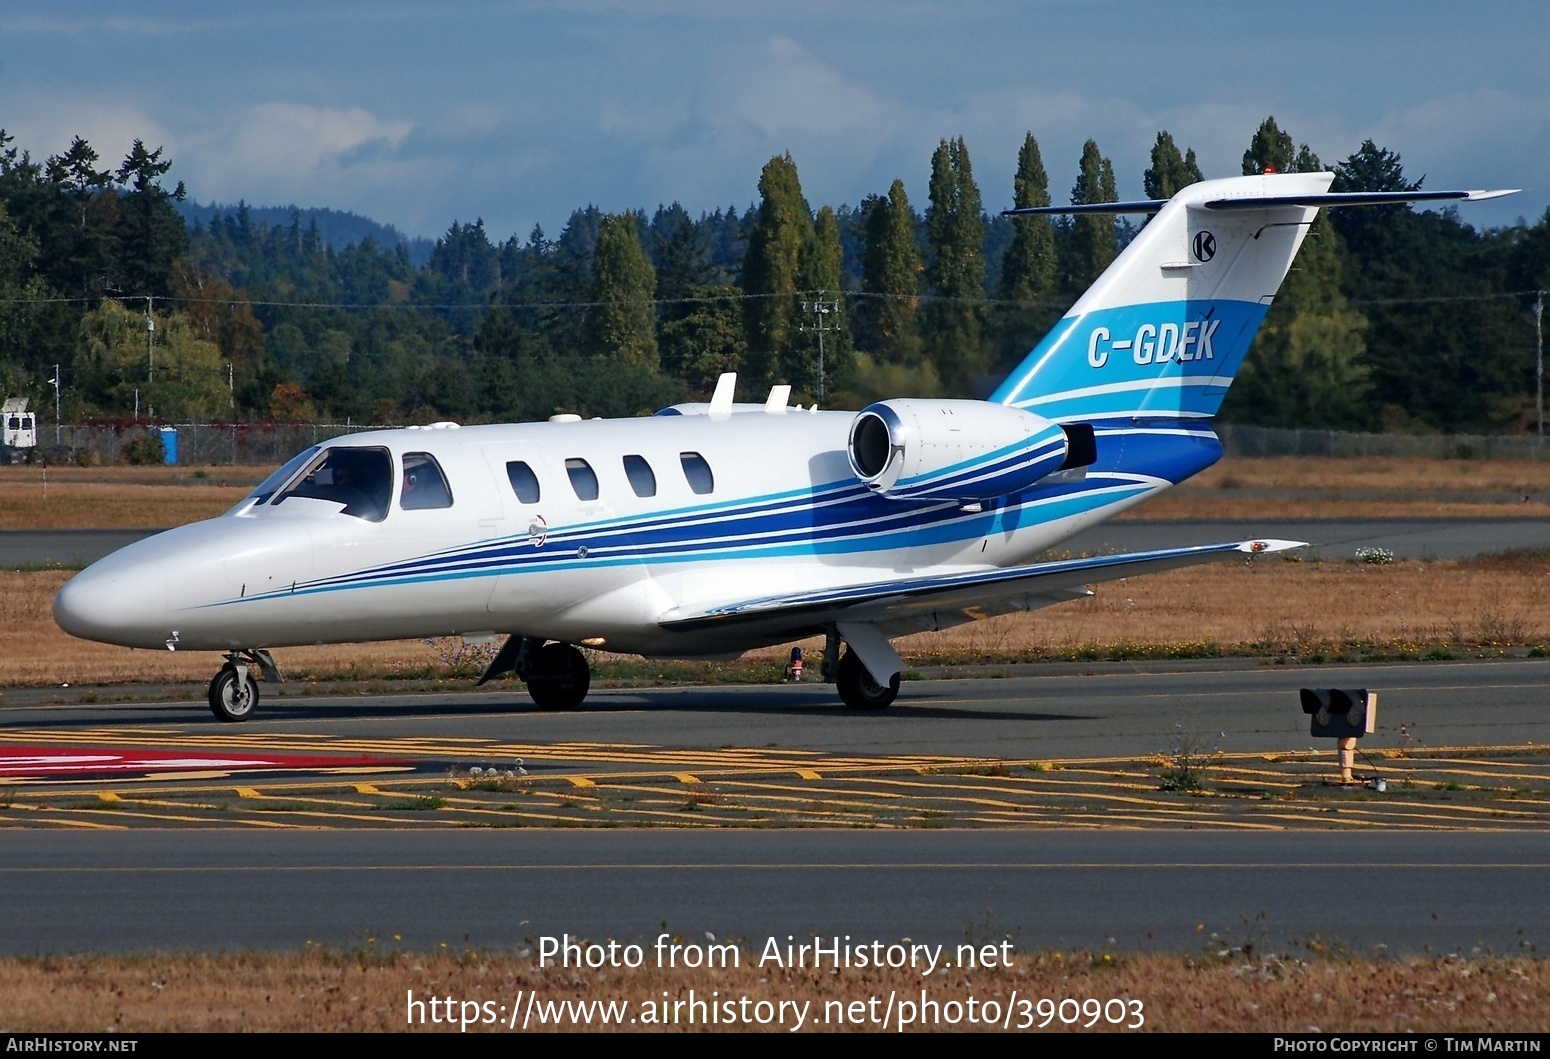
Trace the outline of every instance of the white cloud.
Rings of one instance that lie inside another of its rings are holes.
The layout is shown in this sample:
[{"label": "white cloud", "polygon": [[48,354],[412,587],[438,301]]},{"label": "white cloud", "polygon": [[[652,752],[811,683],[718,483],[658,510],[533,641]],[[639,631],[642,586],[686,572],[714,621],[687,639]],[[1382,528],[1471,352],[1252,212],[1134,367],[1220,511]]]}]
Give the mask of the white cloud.
[{"label": "white cloud", "polygon": [[329,201],[331,205],[359,200],[361,191],[401,175],[403,164],[396,152],[414,128],[409,121],[384,121],[361,107],[340,108],[271,102],[253,105],[216,118],[189,135],[180,149],[180,168],[186,168],[190,185],[203,197],[257,201]]},{"label": "white cloud", "polygon": [[86,140],[99,155],[98,165],[105,169],[116,168],[132,148],[134,140],[142,139],[150,149],[166,147],[165,156],[177,159],[177,138],[142,109],[130,103],[102,98],[31,97],[9,100],[5,108],[7,133],[15,137],[16,146],[28,151],[38,160],[65,151],[76,136]]}]

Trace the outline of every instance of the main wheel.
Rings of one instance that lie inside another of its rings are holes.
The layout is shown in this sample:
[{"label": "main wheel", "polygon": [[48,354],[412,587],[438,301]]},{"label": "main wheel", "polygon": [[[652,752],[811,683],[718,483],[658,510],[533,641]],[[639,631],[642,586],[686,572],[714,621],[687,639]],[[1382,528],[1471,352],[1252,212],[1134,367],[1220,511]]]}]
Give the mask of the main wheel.
[{"label": "main wheel", "polygon": [[259,690],[247,667],[228,664],[220,670],[210,683],[208,697],[210,708],[218,720],[225,722],[239,722],[247,720],[252,714],[259,700]]},{"label": "main wheel", "polygon": [[887,686],[880,685],[871,675],[854,652],[848,649],[840,659],[837,677],[837,686],[842,699],[851,709],[872,711],[884,709],[892,703],[898,694],[901,676],[895,672]]},{"label": "main wheel", "polygon": [[561,643],[549,643],[540,648],[533,660],[526,678],[529,695],[540,708],[566,710],[578,707],[587,695],[590,684],[590,671],[584,655],[574,646]]}]

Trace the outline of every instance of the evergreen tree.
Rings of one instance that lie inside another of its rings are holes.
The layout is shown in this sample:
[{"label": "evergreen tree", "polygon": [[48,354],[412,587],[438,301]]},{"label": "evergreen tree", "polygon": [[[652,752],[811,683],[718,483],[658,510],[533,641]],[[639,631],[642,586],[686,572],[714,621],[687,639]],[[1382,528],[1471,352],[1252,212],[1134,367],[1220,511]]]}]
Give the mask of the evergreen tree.
[{"label": "evergreen tree", "polygon": [[[1067,291],[1074,297],[1080,296],[1102,273],[1116,256],[1116,224],[1113,214],[1079,215],[1073,219],[1065,240],[1063,270]],[[1118,198],[1111,160],[1102,156],[1095,142],[1089,139],[1084,145],[1078,178],[1071,193],[1071,204],[1115,202]]]},{"label": "evergreen tree", "polygon": [[1221,409],[1223,419],[1266,426],[1360,431],[1376,428],[1365,349],[1366,319],[1351,307],[1342,289],[1342,256],[1339,236],[1321,217],[1309,233]]},{"label": "evergreen tree", "polygon": [[[1066,302],[1058,296],[1058,255],[1055,229],[1048,217],[1009,217],[1014,234],[1002,258],[998,292],[1003,301],[996,314],[996,348],[993,367],[998,370],[1020,360],[1063,311]],[[1050,206],[1048,179],[1037,143],[1030,132],[1019,152],[1012,199],[1016,208]]]},{"label": "evergreen tree", "polygon": [[744,311],[747,346],[745,365],[755,384],[777,381],[782,355],[798,340],[799,274],[803,246],[814,239],[811,212],[800,188],[796,165],[789,154],[772,158],[763,169],[759,183],[761,199],[744,258],[741,287],[748,298]]},{"label": "evergreen tree", "polygon": [[1182,188],[1203,179],[1192,147],[1182,156],[1170,133],[1159,131],[1151,152],[1151,165],[1144,173],[1144,186],[1147,197],[1156,200],[1169,199]]},{"label": "evergreen tree", "polygon": [[605,215],[599,225],[593,261],[594,279],[585,325],[585,350],[590,355],[614,358],[635,367],[654,368],[658,365],[654,299],[657,277],[640,243],[636,216],[631,213]]},{"label": "evergreen tree", "polygon": [[1322,169],[1319,159],[1305,144],[1295,148],[1292,136],[1279,128],[1272,115],[1261,123],[1243,156],[1242,169],[1244,176],[1268,173],[1314,172]]},{"label": "evergreen tree", "polygon": [[[1017,217],[1013,219],[1014,239],[1003,260],[1000,289],[1002,299],[1034,303],[1045,297],[1053,287],[1057,263],[1054,230],[1047,217]],[[1029,132],[1019,153],[1014,185],[1014,207],[1019,209],[1050,206],[1048,180],[1037,143]]]},{"label": "evergreen tree", "polygon": [[928,250],[927,283],[933,295],[923,314],[922,334],[924,350],[943,382],[963,393],[969,390],[975,377],[986,369],[985,330],[985,263],[983,253],[984,229],[980,194],[973,179],[969,156],[962,138],[941,142],[933,155],[929,207],[926,219]]},{"label": "evergreen tree", "polygon": [[921,347],[917,327],[916,312],[922,269],[916,238],[916,216],[909,203],[902,180],[894,180],[887,196],[874,197],[866,213],[865,246],[862,256],[862,291],[870,297],[861,300],[868,351],[879,361],[914,368],[921,363]]},{"label": "evergreen tree", "polygon": [[169,293],[174,263],[186,253],[188,246],[187,226],[172,203],[185,201],[186,191],[181,181],[170,192],[158,182],[171,168],[171,160],[162,160],[162,147],[149,152],[141,140],[136,139],[129,154],[114,175],[120,188],[121,222],[118,228],[118,279],[124,289],[162,295]]},{"label": "evergreen tree", "polygon": [[694,308],[683,300],[693,296],[694,291],[709,282],[709,266],[698,228],[681,205],[675,201],[671,207],[659,208],[651,224],[652,259],[656,274],[656,297],[659,301],[658,316],[663,323],[689,315]]},{"label": "evergreen tree", "polygon": [[694,393],[702,398],[709,397],[721,373],[739,370],[747,346],[742,305],[737,288],[728,286],[702,286],[691,289],[696,301],[688,306],[688,313],[663,324],[660,336],[661,361],[664,372],[681,381]]}]

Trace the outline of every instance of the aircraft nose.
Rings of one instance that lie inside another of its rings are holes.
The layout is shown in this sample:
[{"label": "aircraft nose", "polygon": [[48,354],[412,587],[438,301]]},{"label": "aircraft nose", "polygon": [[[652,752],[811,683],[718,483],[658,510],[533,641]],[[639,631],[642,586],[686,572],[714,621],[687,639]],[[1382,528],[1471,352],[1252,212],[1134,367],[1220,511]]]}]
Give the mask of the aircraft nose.
[{"label": "aircraft nose", "polygon": [[135,647],[162,647],[170,632],[166,627],[167,589],[165,570],[160,561],[146,558],[128,562],[111,555],[76,575],[57,594],[52,607],[56,623],[68,633],[84,639]]}]

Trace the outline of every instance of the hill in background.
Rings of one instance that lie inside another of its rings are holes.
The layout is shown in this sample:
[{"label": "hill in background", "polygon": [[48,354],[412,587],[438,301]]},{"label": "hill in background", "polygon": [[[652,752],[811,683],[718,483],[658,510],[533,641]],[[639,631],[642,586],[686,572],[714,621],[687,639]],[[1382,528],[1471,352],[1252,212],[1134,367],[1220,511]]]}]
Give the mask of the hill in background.
[{"label": "hill in background", "polygon": [[[298,217],[301,227],[306,228],[314,222],[325,245],[336,252],[360,243],[369,237],[382,247],[389,249],[404,246],[413,265],[418,269],[428,263],[436,241],[406,235],[391,225],[385,225],[358,214],[329,208],[300,208],[294,205],[261,207],[245,205],[254,226],[265,224],[272,228],[290,227],[293,217]],[[244,204],[198,203],[190,200],[174,204],[190,227],[196,224],[208,226],[216,215],[234,215]]]}]

